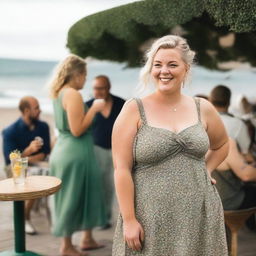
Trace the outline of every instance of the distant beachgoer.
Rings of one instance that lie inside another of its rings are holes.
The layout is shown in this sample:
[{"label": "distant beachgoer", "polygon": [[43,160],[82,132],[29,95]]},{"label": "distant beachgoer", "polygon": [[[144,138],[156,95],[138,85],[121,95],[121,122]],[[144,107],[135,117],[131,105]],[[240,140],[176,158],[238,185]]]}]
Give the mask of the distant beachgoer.
[{"label": "distant beachgoer", "polygon": [[118,115],[122,108],[125,101],[121,98],[111,94],[110,91],[111,86],[110,81],[108,77],[104,75],[100,75],[95,77],[93,81],[93,92],[94,98],[87,102],[88,107],[91,107],[95,99],[104,99],[106,103],[105,107],[101,112],[97,113],[94,119],[92,127],[92,132],[94,140],[95,149],[96,157],[99,162],[101,171],[102,171],[103,183],[104,199],[108,222],[103,228],[104,229],[110,228],[111,226],[112,209],[114,192],[113,171],[113,167],[111,147],[111,139],[112,129],[115,121]]},{"label": "distant beachgoer", "polygon": [[240,119],[232,115],[228,112],[228,109],[230,105],[231,94],[231,90],[227,87],[223,85],[219,85],[215,87],[214,87],[211,92],[209,98],[210,102],[214,105],[216,109],[219,113],[222,120],[229,136],[235,140],[237,142],[239,149],[246,159],[251,162],[253,159],[249,151],[251,143],[251,139],[250,138],[247,127],[244,122]]},{"label": "distant beachgoer", "polygon": [[60,64],[51,83],[51,95],[53,99],[55,123],[59,133],[58,137],[50,158],[50,171],[52,175],[62,179],[62,187],[60,191],[54,195],[54,216],[53,233],[55,236],[62,237],[62,243],[60,249],[61,256],[74,256],[87,255],[76,249],[72,242],[72,234],[76,231],[84,230],[80,246],[80,250],[97,249],[103,247],[95,241],[92,235],[92,229],[97,226],[104,226],[106,223],[106,218],[102,196],[102,185],[101,174],[95,158],[93,147],[93,140],[90,129],[90,126],[97,112],[102,111],[105,106],[104,100],[95,100],[89,111],[84,105],[82,97],[78,91],[83,88],[86,77],[86,64],[83,59],[75,55],[70,55]]},{"label": "distant beachgoer", "polygon": [[228,138],[220,118],[214,107],[206,100],[187,96],[181,93],[182,87],[190,70],[195,55],[183,37],[169,35],[156,40],[148,52],[146,62],[141,71],[141,79],[144,84],[152,80],[155,85],[155,92],[143,98],[132,99],[125,104],[114,125],[112,137],[112,143],[115,175],[115,183],[120,212],[114,237],[112,256],[128,256],[137,255],[144,256],[191,255],[196,256],[203,255],[212,256],[219,255],[228,256],[224,224],[223,207],[218,193],[210,174],[225,158],[228,152]]},{"label": "distant beachgoer", "polygon": [[[3,130],[2,134],[3,136],[3,150],[7,173],[7,177],[11,177],[10,166],[9,154],[15,150],[19,150],[23,157],[28,157],[28,161],[29,165],[45,160],[45,159],[50,152],[50,138],[49,127],[47,123],[39,120],[41,110],[37,99],[31,96],[26,96],[21,99],[19,103],[19,109],[21,113],[21,117],[12,124]],[[27,200],[25,203],[25,232],[32,235],[37,233],[35,228],[31,221],[30,214],[32,208],[35,200]],[[41,138],[39,141],[38,137]]]}]

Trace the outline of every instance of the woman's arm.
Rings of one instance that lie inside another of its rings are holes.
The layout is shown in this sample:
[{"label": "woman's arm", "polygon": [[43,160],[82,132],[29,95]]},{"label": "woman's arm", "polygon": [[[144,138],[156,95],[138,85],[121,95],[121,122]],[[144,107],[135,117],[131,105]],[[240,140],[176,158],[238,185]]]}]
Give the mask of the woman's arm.
[{"label": "woman's arm", "polygon": [[245,182],[252,181],[256,181],[256,168],[246,163],[245,162],[243,157],[240,152],[239,152],[235,141],[231,139],[229,141],[230,147],[228,156],[225,161],[232,170],[236,175],[238,177],[243,181]]},{"label": "woman's arm", "polygon": [[137,132],[138,126],[140,119],[138,109],[135,101],[130,101],[125,104],[116,121],[113,128],[112,137],[112,150],[113,154],[115,186],[120,210],[122,216],[124,229],[124,237],[129,247],[135,250],[141,250],[142,247],[141,242],[144,238],[143,230],[141,226],[136,219],[135,213],[134,202],[134,185],[131,174],[132,169],[133,165],[133,143]]},{"label": "woman's arm", "polygon": [[69,88],[65,91],[62,102],[63,106],[67,113],[68,122],[72,135],[78,137],[84,133],[88,128],[91,124],[96,113],[100,111],[101,111],[105,104],[103,100],[96,100],[86,114],[84,110],[84,105],[81,94],[76,90],[72,88]]},{"label": "woman's arm", "polygon": [[215,109],[210,102],[209,102],[205,100],[201,99],[202,118],[204,125],[205,123],[207,133],[209,138],[210,146],[210,147],[206,155],[206,166],[209,173],[210,174],[218,165],[225,159],[228,154],[228,137],[226,131],[217,111]]}]

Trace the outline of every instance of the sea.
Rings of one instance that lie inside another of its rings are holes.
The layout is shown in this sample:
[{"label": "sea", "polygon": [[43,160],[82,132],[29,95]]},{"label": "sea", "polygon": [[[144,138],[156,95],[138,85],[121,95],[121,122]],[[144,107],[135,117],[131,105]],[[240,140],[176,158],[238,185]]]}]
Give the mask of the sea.
[{"label": "sea", "polygon": [[[42,111],[46,113],[53,113],[51,101],[49,97],[48,86],[57,63],[56,61],[25,60],[21,59],[12,59],[0,58],[0,108],[17,108],[20,98],[26,95],[30,95],[35,96],[39,100]],[[227,85],[232,91],[232,104],[235,108],[242,96],[246,96],[251,101],[256,102],[256,72],[255,68],[246,67],[238,68],[225,72],[209,70],[199,66],[192,67],[192,74],[184,89],[184,93],[192,96],[198,94],[203,94],[208,95],[212,88],[219,84]],[[123,63],[119,63],[106,61],[88,60],[87,62],[88,74],[85,86],[81,92],[85,101],[92,97],[92,81],[95,76],[102,74],[107,75],[110,79],[112,86],[111,90],[113,94],[117,95],[126,99],[136,96],[138,92],[139,76],[140,68],[129,68]]]}]

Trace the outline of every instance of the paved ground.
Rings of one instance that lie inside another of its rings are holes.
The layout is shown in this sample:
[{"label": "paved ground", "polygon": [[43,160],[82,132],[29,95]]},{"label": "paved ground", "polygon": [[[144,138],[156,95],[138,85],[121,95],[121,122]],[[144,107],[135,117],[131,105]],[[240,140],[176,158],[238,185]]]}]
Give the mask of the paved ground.
[{"label": "paved ground", "polygon": [[[37,228],[39,234],[34,236],[26,235],[26,248],[31,251],[36,252],[45,256],[57,256],[60,242],[60,239],[52,236],[50,233],[50,227],[43,209],[37,213],[33,212],[32,216],[33,222]],[[0,202],[0,252],[7,250],[12,250],[14,245],[13,222],[12,218],[13,214],[12,209],[12,202]],[[95,237],[98,241],[107,247],[94,251],[90,251],[90,256],[111,256],[112,237],[113,237],[114,228],[104,231],[96,230],[94,231]],[[78,232],[74,235],[74,244],[79,245],[81,234],[82,233]]]},{"label": "paved ground", "polygon": [[[27,250],[33,251],[41,254],[45,256],[57,256],[60,242],[60,239],[52,236],[50,232],[50,228],[49,224],[47,220],[45,211],[42,208],[40,212],[33,212],[32,217],[33,221],[39,232],[39,234],[34,236],[26,236],[26,240]],[[7,250],[11,250],[14,246],[13,238],[13,221],[12,202],[0,202],[0,252]],[[244,227],[239,234],[239,238],[238,256],[256,256],[256,233],[253,233]],[[102,249],[88,252],[90,256],[111,256],[112,237],[113,237],[114,228],[105,231],[95,230],[94,234],[97,241],[106,245],[106,247]],[[74,235],[74,243],[78,246],[81,235],[79,232]],[[117,208],[115,205],[115,213],[117,213]],[[206,255],[199,255],[202,256],[208,256]],[[163,256],[168,256],[166,255],[160,255]],[[223,256],[221,255],[215,255],[218,256]]]},{"label": "paved ground", "polygon": [[[32,235],[26,235],[26,249],[40,254],[44,256],[57,256],[59,248],[60,243],[60,239],[55,237],[51,235],[51,231],[49,223],[47,219],[45,209],[41,208],[39,212],[32,211],[32,219],[38,231],[38,235],[30,236]],[[8,250],[13,250],[14,246],[13,218],[13,203],[0,201],[0,252]],[[114,227],[105,231],[97,230],[94,231],[95,237],[98,242],[105,245],[105,248],[89,252],[89,256],[111,256],[112,239],[114,231]],[[80,238],[81,236],[81,232],[76,232],[73,237],[73,241],[75,245],[79,245]],[[115,202],[114,209],[115,214],[114,219],[116,219],[117,211],[117,205]],[[6,178],[0,170],[0,180]]]}]

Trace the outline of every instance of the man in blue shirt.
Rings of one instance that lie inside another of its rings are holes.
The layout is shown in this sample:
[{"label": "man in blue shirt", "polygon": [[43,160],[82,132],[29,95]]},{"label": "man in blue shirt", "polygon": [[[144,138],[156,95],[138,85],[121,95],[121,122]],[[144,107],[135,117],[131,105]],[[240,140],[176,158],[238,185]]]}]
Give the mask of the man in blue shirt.
[{"label": "man in blue shirt", "polygon": [[[6,166],[8,167],[10,164],[9,154],[15,150],[20,150],[22,157],[28,157],[28,164],[34,164],[40,161],[43,161],[50,152],[50,139],[49,128],[48,124],[39,120],[40,113],[41,111],[37,99],[31,96],[26,96],[21,99],[19,105],[19,109],[21,112],[21,117],[12,124],[3,130],[2,134],[3,138],[3,150],[5,162]],[[34,200],[28,200],[25,204],[25,227],[26,233],[35,235],[36,231],[32,224],[30,220],[30,211],[33,205]],[[11,168],[6,168],[7,172],[7,176],[10,177],[11,176],[10,169]]]},{"label": "man in blue shirt", "polygon": [[[113,202],[114,191],[113,174],[113,168],[111,148],[111,136],[114,123],[118,115],[122,108],[125,101],[123,99],[113,95],[110,92],[111,85],[108,77],[104,75],[98,75],[93,81],[93,93],[95,99],[104,99],[106,103],[104,110],[96,115],[93,122],[92,129],[95,147],[94,147],[97,160],[98,160],[102,172],[103,182],[104,199],[108,218],[108,224],[102,228],[107,228],[111,227],[112,206]],[[86,103],[88,107],[92,107],[91,106],[94,100],[94,98]]]}]

